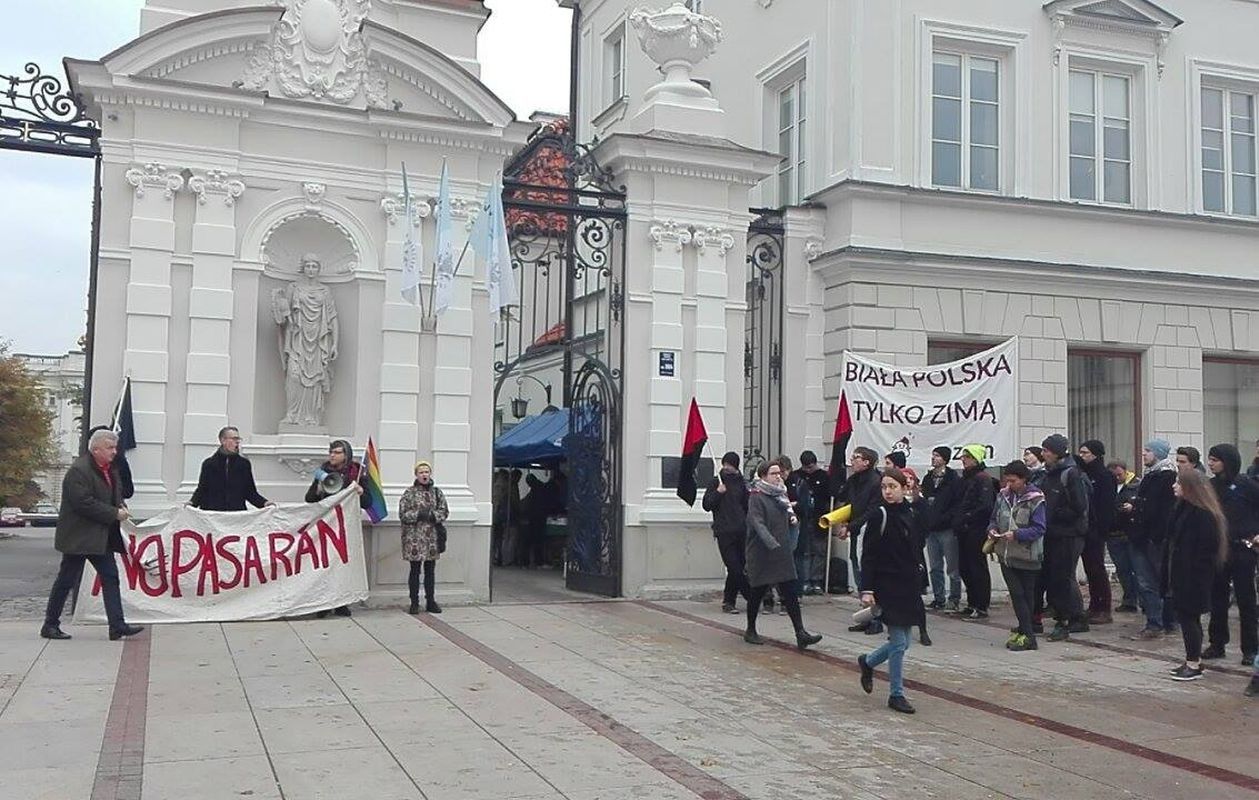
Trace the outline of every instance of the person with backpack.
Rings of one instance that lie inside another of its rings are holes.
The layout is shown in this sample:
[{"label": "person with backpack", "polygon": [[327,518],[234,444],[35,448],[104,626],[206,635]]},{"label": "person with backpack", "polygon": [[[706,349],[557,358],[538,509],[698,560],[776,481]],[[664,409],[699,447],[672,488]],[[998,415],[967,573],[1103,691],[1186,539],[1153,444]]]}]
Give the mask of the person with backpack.
[{"label": "person with backpack", "polygon": [[1171,671],[1173,681],[1191,681],[1199,679],[1205,674],[1201,664],[1203,634],[1200,617],[1210,609],[1212,587],[1217,573],[1228,557],[1227,523],[1217,497],[1204,475],[1191,466],[1179,468],[1174,487],[1174,495],[1177,499],[1169,525],[1164,552],[1164,566],[1161,584],[1162,595],[1174,609],[1181,628],[1185,652],[1184,664]]},{"label": "person with backpack", "polygon": [[1240,634],[1243,665],[1252,666],[1259,648],[1259,625],[1256,606],[1256,556],[1253,547],[1259,534],[1259,484],[1241,473],[1241,456],[1237,448],[1230,444],[1217,444],[1208,450],[1207,466],[1212,474],[1210,482],[1220,502],[1226,520],[1229,543],[1228,559],[1218,574],[1213,588],[1209,629],[1210,646],[1201,654],[1203,659],[1223,659],[1229,638],[1229,620],[1230,592],[1236,600],[1240,622]]},{"label": "person with backpack", "polygon": [[1116,487],[1115,477],[1105,466],[1105,446],[1100,440],[1089,440],[1082,443],[1077,452],[1082,469],[1091,486],[1088,526],[1082,558],[1085,573],[1088,581],[1089,601],[1087,616],[1089,625],[1113,623],[1110,581],[1105,562],[1106,541],[1114,524]]},{"label": "person with backpack", "polygon": [[740,469],[740,458],[738,453],[732,451],[722,455],[720,471],[712,479],[703,496],[702,507],[712,515],[712,528],[726,572],[726,579],[723,593],[722,612],[732,614],[737,613],[736,600],[740,593],[748,601],[750,593],[745,572],[745,544],[748,489]]},{"label": "person with backpack", "polygon": [[998,494],[988,533],[1002,567],[1002,571],[1019,624],[1005,644],[1008,649],[1014,651],[1038,650],[1032,615],[1034,594],[1042,563],[1046,520],[1043,492],[1028,483],[1032,473],[1023,461],[1017,460],[1005,465],[1002,475],[1004,487]]},{"label": "person with backpack", "polygon": [[888,639],[882,646],[858,658],[861,688],[868,694],[872,693],[874,668],[886,661],[888,665],[889,689],[888,708],[901,713],[912,714],[916,711],[904,696],[903,681],[903,660],[909,645],[911,627],[919,624],[925,612],[920,591],[923,568],[922,555],[925,542],[920,522],[911,503],[907,501],[908,478],[899,468],[886,468],[880,480],[881,502],[872,509],[863,536],[865,540],[862,555],[860,600],[863,607],[875,607],[887,627]]},{"label": "person with backpack", "polygon": [[1042,451],[1046,461],[1046,474],[1040,488],[1045,498],[1046,513],[1045,558],[1047,572],[1046,591],[1055,616],[1055,627],[1048,637],[1049,641],[1065,641],[1073,633],[1087,632],[1089,627],[1076,577],[1076,566],[1083,552],[1088,531],[1091,484],[1069,452],[1069,442],[1064,435],[1054,434],[1042,441]]},{"label": "person with backpack", "polygon": [[996,482],[985,470],[986,447],[973,443],[964,447],[961,457],[963,472],[959,487],[959,500],[954,514],[953,527],[958,538],[959,560],[962,580],[966,588],[967,606],[962,612],[962,619],[977,621],[987,618],[991,599],[991,578],[986,557],[983,550],[996,497]]}]

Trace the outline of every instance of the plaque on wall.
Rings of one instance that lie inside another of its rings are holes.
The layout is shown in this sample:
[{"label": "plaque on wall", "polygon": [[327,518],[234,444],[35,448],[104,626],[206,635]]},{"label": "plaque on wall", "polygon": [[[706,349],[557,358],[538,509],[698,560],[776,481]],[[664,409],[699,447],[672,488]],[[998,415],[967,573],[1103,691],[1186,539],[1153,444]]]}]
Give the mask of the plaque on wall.
[{"label": "plaque on wall", "polygon": [[[680,473],[681,457],[675,456],[662,457],[662,466],[661,487],[668,489],[677,489]],[[697,465],[696,472],[696,485],[702,489],[706,487],[715,474],[714,459],[702,456]]]}]

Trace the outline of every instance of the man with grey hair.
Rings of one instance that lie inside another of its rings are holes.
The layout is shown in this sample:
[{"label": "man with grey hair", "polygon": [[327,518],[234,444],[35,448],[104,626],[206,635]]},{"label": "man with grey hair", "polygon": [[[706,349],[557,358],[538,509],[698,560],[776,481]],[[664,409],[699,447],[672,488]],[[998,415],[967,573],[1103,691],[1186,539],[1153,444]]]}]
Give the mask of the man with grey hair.
[{"label": "man with grey hair", "polygon": [[126,552],[119,524],[130,516],[122,496],[121,482],[114,462],[118,445],[118,435],[108,430],[98,430],[91,435],[87,453],[76,459],[67,471],[63,480],[62,497],[55,535],[55,548],[64,555],[49,597],[45,620],[39,635],[47,639],[71,639],[60,627],[60,617],[69,593],[80,580],[85,562],[91,562],[100,577],[110,641],[140,633],[144,628],[127,624],[123,616],[118,569],[114,554]]}]

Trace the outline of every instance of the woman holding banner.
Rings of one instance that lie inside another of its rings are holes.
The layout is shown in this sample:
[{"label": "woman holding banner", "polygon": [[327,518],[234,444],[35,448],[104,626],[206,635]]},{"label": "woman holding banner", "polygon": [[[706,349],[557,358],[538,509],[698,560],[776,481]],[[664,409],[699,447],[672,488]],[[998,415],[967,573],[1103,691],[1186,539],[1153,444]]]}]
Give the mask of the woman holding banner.
[{"label": "woman holding banner", "polygon": [[[339,484],[342,488],[353,485],[358,493],[361,508],[367,508],[371,501],[358,482],[362,466],[354,461],[352,447],[348,441],[339,439],[329,443],[329,459],[322,464],[305,495],[305,502],[312,503],[319,502],[341,490],[327,491],[330,487],[336,485],[336,481],[327,482],[328,477],[335,474],[341,477]],[[334,608],[332,612],[339,616],[351,616],[351,610],[348,605]],[[318,618],[325,618],[329,612],[325,610],[315,613]]]},{"label": "woman holding banner", "polygon": [[422,568],[427,613],[441,613],[442,609],[435,600],[435,563],[445,549],[445,522],[449,514],[447,502],[441,490],[434,485],[431,465],[426,461],[419,461],[415,466],[414,472],[416,479],[413,485],[404,492],[399,504],[399,517],[402,524],[402,557],[410,563],[408,583],[410,601],[409,614],[419,614],[418,596],[420,575]]}]

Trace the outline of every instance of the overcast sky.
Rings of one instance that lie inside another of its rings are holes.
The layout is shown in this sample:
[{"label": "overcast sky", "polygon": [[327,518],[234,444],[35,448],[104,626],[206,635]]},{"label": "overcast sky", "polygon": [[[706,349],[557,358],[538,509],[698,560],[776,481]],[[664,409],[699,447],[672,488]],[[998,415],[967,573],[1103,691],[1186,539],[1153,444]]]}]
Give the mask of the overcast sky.
[{"label": "overcast sky", "polygon": [[[92,160],[0,151],[0,339],[8,339],[17,352],[60,353],[73,348],[84,327],[90,237]],[[479,47],[483,81],[524,119],[536,110],[562,112],[568,108],[569,12],[557,7],[555,0],[485,0],[494,13],[481,33]],[[62,57],[99,58],[137,35],[142,0],[0,0],[5,13],[6,30],[0,48],[0,74],[17,75],[27,60],[60,75]]]}]

